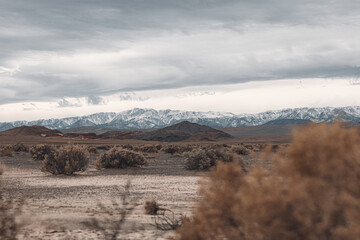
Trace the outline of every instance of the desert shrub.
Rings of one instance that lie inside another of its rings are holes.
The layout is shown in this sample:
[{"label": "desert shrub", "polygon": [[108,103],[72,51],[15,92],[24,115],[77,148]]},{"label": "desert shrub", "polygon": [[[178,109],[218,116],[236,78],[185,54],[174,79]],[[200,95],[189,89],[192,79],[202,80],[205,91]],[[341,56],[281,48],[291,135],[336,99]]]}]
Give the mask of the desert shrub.
[{"label": "desert shrub", "polygon": [[158,153],[158,149],[156,145],[145,145],[141,147],[140,150],[141,152],[148,153]]},{"label": "desert shrub", "polygon": [[208,179],[204,180],[200,190],[201,199],[197,207],[193,218],[184,222],[175,239],[224,239],[269,240],[286,239],[299,240],[306,239],[329,240],[344,240],[357,239],[360,235],[360,184],[360,136],[358,131],[354,129],[343,129],[337,124],[329,126],[321,124],[312,126],[296,133],[293,139],[293,143],[287,148],[286,153],[275,157],[274,164],[274,169],[271,173],[258,166],[251,170],[248,175],[244,174],[240,166],[234,163],[226,164],[220,164]]},{"label": "desert shrub", "polygon": [[56,175],[60,174],[71,175],[76,172],[85,171],[88,165],[89,161],[89,156],[86,147],[77,145],[65,145],[56,150],[52,154],[46,155],[44,160],[42,164],[41,170],[44,172],[48,172]]},{"label": "desert shrub", "polygon": [[0,151],[1,155],[1,156],[5,156],[9,157],[13,156],[14,152],[14,149],[11,147],[13,146],[7,145],[3,147],[2,147]]},{"label": "desert shrub", "polygon": [[98,152],[96,147],[93,147],[89,146],[88,148],[88,152],[91,154],[97,154],[97,152]]},{"label": "desert shrub", "polygon": [[137,167],[142,166],[147,164],[147,161],[144,156],[140,153],[135,152],[130,150],[122,149],[123,148],[114,147],[109,150],[98,157],[96,161],[96,165],[97,169],[108,168],[118,168]]},{"label": "desert shrub", "polygon": [[164,147],[160,144],[156,144],[155,146],[158,151],[159,151]]},{"label": "desert shrub", "polygon": [[124,149],[130,150],[134,150],[134,146],[129,144],[125,144],[120,146]]},{"label": "desert shrub", "polygon": [[191,152],[185,154],[185,168],[188,170],[205,170],[215,165],[215,164],[210,158],[207,154],[205,150],[203,150],[197,149],[199,150],[194,150]]},{"label": "desert shrub", "polygon": [[174,154],[179,152],[179,147],[175,145],[165,145],[162,149],[163,152],[168,153],[173,155]]},{"label": "desert shrub", "polygon": [[250,154],[250,150],[247,148],[241,145],[237,146],[234,146],[230,149],[237,154],[242,155],[248,155]]},{"label": "desert shrub", "polygon": [[100,145],[95,147],[97,148],[95,149],[100,150],[108,150],[112,148],[112,146],[110,145]]},{"label": "desert shrub", "polygon": [[28,147],[22,143],[16,143],[18,144],[14,144],[12,147],[15,152],[29,152],[29,147]]},{"label": "desert shrub", "polygon": [[186,152],[190,152],[191,151],[196,147],[189,144],[185,145],[167,145],[163,146],[161,150],[166,153],[168,153],[172,155],[176,155],[176,154],[180,155]]},{"label": "desert shrub", "polygon": [[185,156],[185,168],[188,170],[206,170],[216,165],[218,160],[219,161],[226,162],[230,162],[234,161],[235,157],[234,154],[231,153],[223,149],[208,149],[204,148],[206,149],[197,149],[190,152],[184,154]]},{"label": "desert shrub", "polygon": [[47,155],[52,154],[55,150],[55,148],[53,146],[45,144],[39,144],[30,148],[30,154],[32,155],[32,159],[36,161],[43,161]]}]

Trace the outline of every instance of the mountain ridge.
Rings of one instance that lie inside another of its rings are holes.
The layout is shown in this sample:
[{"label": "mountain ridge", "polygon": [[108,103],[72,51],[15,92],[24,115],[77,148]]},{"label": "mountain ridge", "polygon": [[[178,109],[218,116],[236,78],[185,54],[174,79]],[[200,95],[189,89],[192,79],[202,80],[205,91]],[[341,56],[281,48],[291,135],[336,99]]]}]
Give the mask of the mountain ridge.
[{"label": "mountain ridge", "polygon": [[153,141],[170,142],[174,142],[187,140],[192,139],[201,140],[214,141],[219,139],[223,139],[234,138],[229,134],[224,132],[207,126],[201,125],[187,121],[182,121],[182,122],[163,128],[156,130],[139,134],[135,138],[142,140]]},{"label": "mountain ridge", "polygon": [[136,108],[117,113],[113,112],[102,112],[89,115],[54,119],[45,119],[30,121],[0,122],[0,131],[4,131],[15,127],[36,125],[46,127],[52,129],[67,129],[85,126],[94,126],[103,128],[120,129],[140,129],[163,128],[183,121],[187,121],[211,127],[225,128],[230,127],[253,126],[262,125],[275,120],[285,120],[289,119],[294,120],[306,120],[314,122],[332,122],[341,119],[348,122],[360,122],[360,106],[350,106],[335,108],[331,107],[311,108],[298,108],[269,111],[253,114],[238,114],[218,112],[211,111],[207,112],[185,111],[175,110],[160,110]]}]

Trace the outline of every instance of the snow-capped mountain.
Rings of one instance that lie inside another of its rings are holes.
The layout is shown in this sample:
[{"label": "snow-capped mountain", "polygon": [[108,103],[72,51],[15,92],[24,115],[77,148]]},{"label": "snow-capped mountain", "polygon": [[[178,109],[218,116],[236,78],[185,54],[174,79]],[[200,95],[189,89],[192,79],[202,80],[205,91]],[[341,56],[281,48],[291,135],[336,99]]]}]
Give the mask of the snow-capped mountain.
[{"label": "snow-capped mountain", "polygon": [[160,128],[175,124],[186,120],[195,123],[212,127],[228,127],[251,126],[261,125],[274,120],[309,120],[315,122],[331,122],[339,119],[350,122],[360,122],[360,106],[349,107],[333,108],[329,107],[317,108],[304,108],[288,109],[273,111],[269,111],[256,114],[241,114],[237,115],[232,113],[210,112],[198,112],[190,111],[168,110],[141,109],[137,108],[119,113],[110,112],[106,113],[98,113],[86,116],[57,119],[46,119],[34,121],[24,121],[6,122],[0,123],[0,131],[2,131],[16,127],[23,126],[40,125],[52,129],[65,129],[83,126],[94,126],[106,128],[123,129],[137,129]]}]

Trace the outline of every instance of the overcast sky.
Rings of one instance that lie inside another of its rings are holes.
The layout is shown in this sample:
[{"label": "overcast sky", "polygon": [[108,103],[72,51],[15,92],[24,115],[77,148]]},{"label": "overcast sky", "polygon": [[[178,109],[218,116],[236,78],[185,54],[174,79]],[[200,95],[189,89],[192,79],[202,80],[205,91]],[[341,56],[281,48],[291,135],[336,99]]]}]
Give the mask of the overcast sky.
[{"label": "overcast sky", "polygon": [[102,111],[120,111],[135,107],[205,111],[224,111],[238,113],[295,107],[341,106],[360,105],[360,40],[360,0],[306,0],[300,1],[278,0],[81,0],[0,0],[0,121],[7,121],[81,115]]}]

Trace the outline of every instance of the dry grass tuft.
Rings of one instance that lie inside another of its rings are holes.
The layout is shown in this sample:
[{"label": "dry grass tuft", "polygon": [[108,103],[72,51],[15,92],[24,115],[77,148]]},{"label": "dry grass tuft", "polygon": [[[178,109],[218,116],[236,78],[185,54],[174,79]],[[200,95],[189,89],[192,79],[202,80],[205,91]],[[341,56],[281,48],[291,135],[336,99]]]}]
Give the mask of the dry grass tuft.
[{"label": "dry grass tuft", "polygon": [[292,239],[345,240],[357,239],[360,235],[360,172],[360,135],[357,129],[342,129],[339,124],[330,125],[320,124],[305,128],[295,134],[293,142],[285,152],[275,156],[273,172],[267,171],[260,167],[255,167],[246,176],[239,165],[233,163],[227,164],[220,164],[210,177],[201,185],[201,200],[192,219],[184,221],[183,227],[179,230],[175,239],[229,239],[262,240]]},{"label": "dry grass tuft", "polygon": [[183,217],[176,217],[174,212],[172,210],[165,208],[160,207],[155,200],[150,200],[152,201],[146,201],[144,206],[146,215],[153,215],[154,225],[157,229],[164,231],[176,230],[177,228],[181,227],[182,223]]},{"label": "dry grass tuft", "polygon": [[122,149],[123,148],[114,147],[109,150],[105,153],[99,156],[96,160],[96,165],[97,169],[108,168],[117,168],[138,167],[143,166],[148,164],[148,163],[145,157],[140,153],[135,152],[130,150]]},{"label": "dry grass tuft", "polygon": [[150,200],[152,201],[146,201],[145,204],[144,209],[145,207],[145,213],[149,215],[157,215],[158,211],[162,209],[161,207],[160,209],[160,207],[155,200]]},{"label": "dry grass tuft", "polygon": [[61,147],[50,154],[45,156],[45,160],[43,161],[41,170],[44,172],[48,172],[57,175],[62,174],[67,175],[71,175],[76,172],[85,171],[88,165],[89,161],[89,156],[86,147],[77,145],[67,145]]}]

